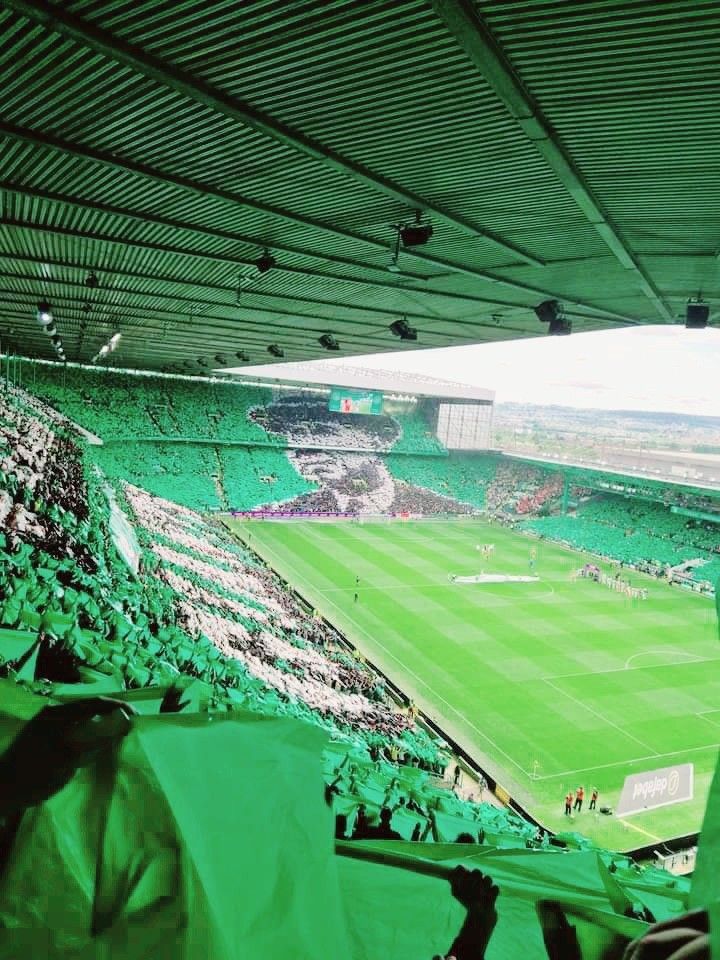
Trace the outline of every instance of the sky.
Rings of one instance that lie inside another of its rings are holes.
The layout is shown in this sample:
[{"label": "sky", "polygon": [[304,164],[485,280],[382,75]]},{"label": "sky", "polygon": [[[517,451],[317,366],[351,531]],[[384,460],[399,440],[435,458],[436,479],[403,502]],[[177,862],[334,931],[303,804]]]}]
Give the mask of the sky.
[{"label": "sky", "polygon": [[[520,402],[589,408],[645,410],[720,416],[720,329],[687,330],[681,325],[667,326],[644,326],[576,334],[565,337],[548,337],[437,349],[387,353],[323,361],[327,364],[351,365],[422,374],[496,390],[496,402]],[[254,373],[253,368],[243,368],[242,374]]]}]

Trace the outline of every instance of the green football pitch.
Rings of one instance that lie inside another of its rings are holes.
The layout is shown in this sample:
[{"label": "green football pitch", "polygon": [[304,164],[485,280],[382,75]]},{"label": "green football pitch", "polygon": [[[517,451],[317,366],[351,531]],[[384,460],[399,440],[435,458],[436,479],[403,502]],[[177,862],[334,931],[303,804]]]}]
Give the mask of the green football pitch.
[{"label": "green football pitch", "polygon": [[[630,581],[649,590],[648,600],[633,600],[592,581],[571,579],[571,573],[585,561],[582,554],[475,520],[377,523],[276,522],[228,523],[237,533],[414,700],[532,814],[553,830],[576,830],[611,848],[626,850],[699,830],[720,741],[720,655],[713,604],[707,599],[632,572]],[[695,799],[620,819],[584,811],[570,819],[563,815],[563,799],[567,789],[599,787],[600,803],[615,807],[625,775],[691,761],[695,772]],[[537,548],[536,582],[451,584],[449,575],[501,574],[529,575],[530,550]],[[486,542],[496,544],[491,560],[484,560],[475,547]]]}]

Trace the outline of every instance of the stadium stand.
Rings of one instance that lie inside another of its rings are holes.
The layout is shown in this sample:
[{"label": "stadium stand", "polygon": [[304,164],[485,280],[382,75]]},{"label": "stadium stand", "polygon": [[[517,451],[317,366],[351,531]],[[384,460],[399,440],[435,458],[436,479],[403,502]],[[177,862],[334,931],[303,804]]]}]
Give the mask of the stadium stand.
[{"label": "stadium stand", "polygon": [[505,514],[517,514],[522,515],[536,513],[559,497],[562,487],[562,478],[558,472],[549,473],[545,470],[515,461],[504,461],[499,463],[487,492],[487,511],[493,516],[501,517]]},{"label": "stadium stand", "polygon": [[[551,836],[510,808],[453,790],[449,747],[328,622],[318,619],[256,555],[226,534],[221,526],[170,498],[181,492],[203,509],[222,506],[228,491],[246,503],[286,500],[299,508],[437,511],[506,507],[522,518],[558,498],[558,476],[495,457],[388,455],[173,443],[173,457],[156,461],[158,443],[88,445],[61,414],[18,388],[3,394],[0,404],[3,468],[0,492],[0,653],[4,675],[54,705],[102,695],[145,714],[178,709],[240,718],[242,711],[276,722],[297,719],[326,733],[322,771],[342,854],[362,858],[367,879],[398,853],[378,852],[377,844],[405,842],[413,852],[473,842],[487,850],[486,867],[509,894],[530,865],[493,859],[496,851],[549,858],[529,886],[553,894],[556,856],[577,857],[577,888],[595,884],[594,902],[607,897],[607,879],[634,917],[672,917],[686,897],[687,883],[652,868],[640,870],[624,856],[599,849],[577,832]],[[663,506],[605,503],[596,498],[584,504],[592,519],[549,516],[528,523],[584,523],[614,536],[608,517],[650,526]],[[136,536],[139,561],[135,572],[112,529],[113,503],[124,511]],[[20,842],[15,863],[32,863],[37,856],[31,833]],[[681,556],[693,531],[662,527]],[[84,404],[66,406],[97,431],[104,427],[99,417],[89,418]],[[8,908],[15,917],[25,916],[27,896]],[[20,892],[27,883],[27,872],[12,881]],[[533,919],[535,940],[541,949],[542,927]],[[388,467],[401,471],[414,483],[393,478]],[[195,424],[213,422],[196,408]],[[63,872],[54,859],[47,876]],[[358,891],[348,876],[345,890]],[[511,935],[500,928],[498,943]]]},{"label": "stadium stand", "polygon": [[447,499],[447,511],[451,513],[451,501],[456,501],[480,510],[486,506],[486,489],[495,474],[498,459],[491,456],[455,454],[450,455],[447,459],[423,458],[416,456],[399,456],[391,454],[386,459],[387,466],[395,478],[406,483],[426,489]]},{"label": "stadium stand", "polygon": [[696,582],[715,583],[720,572],[720,530],[717,524],[694,519],[671,511],[665,504],[610,495],[600,495],[583,502],[575,514],[536,518],[525,522],[524,528],[544,537],[560,541],[580,549],[632,565],[660,565],[663,569],[695,560],[702,562],[688,571]]}]

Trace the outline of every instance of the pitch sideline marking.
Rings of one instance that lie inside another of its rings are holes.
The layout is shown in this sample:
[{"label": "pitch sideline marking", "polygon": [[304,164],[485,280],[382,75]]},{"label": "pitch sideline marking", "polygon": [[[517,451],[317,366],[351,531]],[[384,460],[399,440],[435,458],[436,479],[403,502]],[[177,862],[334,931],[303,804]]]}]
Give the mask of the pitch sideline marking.
[{"label": "pitch sideline marking", "polygon": [[[394,654],[383,644],[372,636],[351,617],[349,617],[350,622],[373,644],[379,647],[387,655],[401,666],[403,671],[409,674],[429,691],[433,698],[442,703],[447,707],[486,741],[492,748],[503,756],[525,776],[531,778],[531,774],[501,748],[485,733],[452,704],[434,690],[426,681],[407,666],[406,662]],[[323,591],[318,591],[328,603],[332,606],[343,616],[347,616],[330,598],[326,597]]]},{"label": "pitch sideline marking", "polygon": [[559,679],[598,676],[620,672],[632,672],[659,667],[688,665],[694,663],[715,663],[720,661],[720,657],[704,658],[699,658],[692,660],[656,664],[651,667],[626,667],[612,668],[607,670],[587,671],[553,676],[551,679],[555,680]]},{"label": "pitch sideline marking", "polygon": [[659,842],[663,842],[660,838],[655,835],[636,825],[622,818],[618,818],[618,822],[622,823],[624,827],[628,827],[641,833],[650,838],[654,841]]},{"label": "pitch sideline marking", "polygon": [[546,780],[551,780],[558,777],[569,776],[625,765],[670,757],[684,756],[690,753],[720,748],[720,743],[715,743],[697,747],[689,748],[683,750],[632,758],[628,760],[621,760],[612,762],[574,770],[566,770],[551,774],[542,775],[534,778],[539,781]]},{"label": "pitch sideline marking", "polygon": [[709,723],[716,728],[720,728],[720,724],[713,720],[709,719],[708,714],[714,713],[718,713],[718,710],[709,710],[707,711],[698,712],[694,715],[697,717],[705,720]]},{"label": "pitch sideline marking", "polygon": [[[625,765],[631,763],[676,756],[699,751],[720,748],[720,743],[661,754],[656,753],[646,756],[624,760],[573,770],[567,770],[534,777],[504,751],[496,745],[492,739],[464,716],[459,710],[443,698],[435,693],[428,683],[408,668],[408,673],[415,677],[432,695],[445,704],[497,751],[501,754],[517,769],[525,776],[536,781],[544,781],[566,776],[574,776],[578,774]],[[379,641],[370,636],[366,630],[349,617],[350,621],[364,635],[383,650],[406,670],[404,662],[390,651]],[[342,610],[335,602],[325,595],[325,591],[317,587],[317,592],[335,609],[345,616]],[[592,674],[585,673],[571,674],[550,678],[543,678],[549,685],[554,686],[550,681],[566,677],[587,676]],[[277,558],[277,554],[273,548],[269,547],[266,541],[262,540],[262,546],[269,553]],[[625,668],[619,668],[614,670],[600,672],[605,673],[619,672]],[[705,662],[713,662],[720,658],[708,658]],[[305,578],[301,576],[298,578],[307,584]],[[576,701],[584,706],[581,701]],[[634,825],[628,824],[635,829]]]},{"label": "pitch sideline marking", "polygon": [[[317,588],[317,592],[322,596],[324,600],[340,613],[342,618],[347,617],[355,628],[359,630],[373,644],[377,646],[402,667],[404,672],[408,673],[425,686],[432,696],[444,704],[477,733],[495,750],[504,757],[526,777],[530,778],[531,774],[501,748],[486,734],[454,706],[434,691],[431,686],[411,669],[407,665],[402,659],[394,654],[383,644],[372,636],[351,617],[346,614],[334,601],[325,595],[325,591]],[[263,541],[264,548],[272,555],[278,556],[272,548],[268,548],[267,543]]]},{"label": "pitch sideline marking", "polygon": [[590,712],[604,723],[613,727],[620,733],[636,742],[645,750],[651,751],[653,749],[632,734],[626,731],[613,721],[607,718],[592,707],[565,691],[556,686],[552,681],[552,678],[543,677],[541,679],[557,692],[567,697],[577,704]]}]

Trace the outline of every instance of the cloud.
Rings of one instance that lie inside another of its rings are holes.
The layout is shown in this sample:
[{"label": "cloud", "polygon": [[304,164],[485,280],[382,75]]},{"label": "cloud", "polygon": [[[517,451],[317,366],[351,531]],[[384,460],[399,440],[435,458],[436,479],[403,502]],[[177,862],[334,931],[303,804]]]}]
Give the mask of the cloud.
[{"label": "cloud", "polygon": [[[683,412],[720,416],[720,390],[717,385],[720,366],[720,328],[689,331],[681,325],[657,325],[599,331],[562,338],[547,337],[437,349],[390,353],[323,361],[324,365],[353,365],[401,372],[416,373],[496,390],[497,400],[569,405],[588,408],[609,408]],[[253,375],[252,367],[237,372]]]}]

